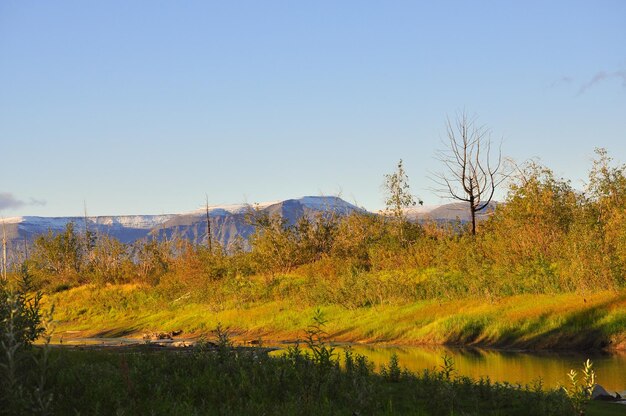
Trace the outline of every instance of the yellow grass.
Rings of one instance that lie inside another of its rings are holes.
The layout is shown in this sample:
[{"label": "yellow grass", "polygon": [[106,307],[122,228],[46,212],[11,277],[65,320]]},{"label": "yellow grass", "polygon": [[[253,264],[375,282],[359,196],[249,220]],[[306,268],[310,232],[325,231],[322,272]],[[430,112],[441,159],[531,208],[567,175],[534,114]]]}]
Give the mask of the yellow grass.
[{"label": "yellow grass", "polygon": [[[600,292],[592,295],[571,294],[549,295],[519,295],[492,301],[484,299],[464,299],[452,301],[423,301],[405,305],[387,305],[349,309],[334,304],[321,307],[329,321],[326,328],[330,338],[337,341],[400,344],[435,344],[454,343],[506,347],[541,348],[624,348],[626,344],[626,292]],[[242,305],[216,305],[183,299],[167,301],[158,296],[154,289],[138,285],[118,285],[105,287],[85,286],[76,288],[47,297],[45,302],[55,304],[56,336],[68,338],[74,336],[119,336],[138,337],[146,331],[167,331],[181,329],[190,337],[207,335],[220,323],[231,330],[237,339],[241,341],[261,338],[268,342],[299,339],[303,336],[303,330],[310,324],[315,308],[284,300]]]}]

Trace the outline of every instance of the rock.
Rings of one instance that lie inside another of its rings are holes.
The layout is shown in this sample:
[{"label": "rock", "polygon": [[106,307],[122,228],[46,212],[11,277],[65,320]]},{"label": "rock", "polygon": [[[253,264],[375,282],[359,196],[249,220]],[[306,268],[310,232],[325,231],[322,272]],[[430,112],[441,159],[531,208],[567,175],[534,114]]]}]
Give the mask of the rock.
[{"label": "rock", "polygon": [[617,397],[612,395],[601,386],[602,385],[596,384],[593,389],[592,391],[591,398],[592,400],[609,401],[614,401],[619,400]]},{"label": "rock", "polygon": [[159,332],[145,333],[141,336],[145,340],[172,340],[174,336],[178,336],[178,335],[182,334],[183,330],[175,330],[177,331],[165,332]]},{"label": "rock", "polygon": [[178,341],[172,343],[171,346],[181,348],[185,348],[193,346],[193,343],[186,341]]}]

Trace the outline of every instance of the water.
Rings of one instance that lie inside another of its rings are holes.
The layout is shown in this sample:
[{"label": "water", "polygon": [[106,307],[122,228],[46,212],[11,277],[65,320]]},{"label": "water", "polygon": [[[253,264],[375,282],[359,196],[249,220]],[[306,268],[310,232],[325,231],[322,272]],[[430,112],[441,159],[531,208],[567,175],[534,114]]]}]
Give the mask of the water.
[{"label": "water", "polygon": [[[446,355],[452,357],[457,374],[474,378],[487,377],[494,381],[524,384],[530,384],[541,378],[544,388],[553,388],[568,383],[567,374],[572,368],[581,373],[582,364],[587,358],[591,359],[597,378],[597,383],[606,388],[609,392],[626,390],[626,352],[614,353],[544,352],[533,352],[490,350],[471,348],[455,348],[440,346],[391,347],[364,345],[351,345],[352,351],[365,356],[376,365],[378,371],[383,364],[388,364],[393,353],[397,354],[400,366],[414,372],[420,372],[425,369],[439,369],[443,362],[442,357]],[[338,352],[342,353],[344,346],[334,346]]]},{"label": "water", "polygon": [[[452,357],[457,374],[474,378],[487,377],[494,381],[524,384],[530,384],[541,378],[545,389],[568,383],[567,373],[573,368],[580,373],[583,362],[589,358],[597,375],[597,382],[610,392],[626,390],[626,352],[604,353],[508,351],[472,348],[456,348],[444,346],[414,346],[400,347],[354,344],[349,346],[343,345],[335,345],[336,351],[342,354],[343,349],[349,347],[356,354],[364,355],[380,369],[381,365],[387,365],[394,352],[398,357],[400,366],[414,372],[420,372],[425,369],[439,369],[443,362],[442,357],[446,355]],[[79,338],[65,341],[64,346],[90,345],[95,346],[99,345],[111,347],[142,343],[142,340],[121,338]],[[279,354],[284,353],[286,346],[281,345],[279,350],[272,353]],[[167,345],[172,340],[163,340],[163,344]]]}]

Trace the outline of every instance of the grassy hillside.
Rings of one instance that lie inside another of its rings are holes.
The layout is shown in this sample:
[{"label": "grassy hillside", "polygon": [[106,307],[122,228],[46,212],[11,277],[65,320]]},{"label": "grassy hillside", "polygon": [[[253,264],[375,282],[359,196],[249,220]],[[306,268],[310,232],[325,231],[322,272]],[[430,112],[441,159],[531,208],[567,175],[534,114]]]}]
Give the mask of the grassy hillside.
[{"label": "grassy hillside", "polygon": [[[166,415],[219,414],[353,415],[357,414],[476,415],[555,415],[584,414],[619,414],[617,405],[588,402],[594,379],[589,362],[585,365],[584,376],[566,389],[547,389],[539,379],[527,385],[493,382],[488,378],[473,379],[458,375],[453,360],[443,355],[440,366],[415,373],[402,369],[395,354],[375,373],[373,363],[349,349],[344,350],[342,357],[326,341],[326,320],[318,309],[305,329],[307,353],[298,346],[290,346],[283,355],[271,356],[262,348],[234,348],[227,332],[217,327],[212,342],[201,341],[191,349],[168,351],[141,344],[113,349],[50,349],[48,339],[42,348],[34,348],[29,344],[48,327],[41,313],[38,295],[30,296],[28,274],[23,272],[20,289],[8,291],[0,286],[0,311],[4,325],[0,325],[2,368],[0,403],[6,414],[16,415],[39,414],[140,414]],[[85,306],[85,301],[91,301],[97,314],[87,314],[85,307],[71,313],[92,317],[84,321],[120,320],[119,310],[142,310],[137,304],[159,306],[171,313],[186,307],[165,307],[149,288],[133,286],[102,288],[83,288],[67,291],[57,297],[64,305]],[[436,305],[431,303],[394,311],[401,321],[407,321],[422,312],[448,322],[452,304]],[[520,309],[504,302],[501,310],[517,313]],[[612,300],[610,296],[593,300],[595,310],[603,302]],[[467,304],[468,315],[472,315],[474,309]],[[441,308],[441,314],[432,313],[433,308]]]},{"label": "grassy hillside", "polygon": [[[91,336],[140,337],[143,332],[181,330],[189,337],[211,336],[220,323],[239,342],[262,340],[265,344],[304,338],[318,309],[326,316],[328,340],[396,344],[456,344],[535,349],[626,349],[626,167],[612,168],[603,154],[591,172],[589,188],[582,194],[541,166],[530,166],[511,187],[508,199],[473,233],[460,223],[414,223],[399,215],[380,216],[358,213],[347,216],[322,215],[289,224],[281,216],[250,216],[257,230],[250,240],[251,251],[194,245],[182,239],[143,241],[129,245],[107,237],[78,232],[71,224],[62,234],[48,234],[38,238],[21,270],[10,276],[9,289],[21,278],[45,293],[44,307],[55,307],[56,332],[53,339]],[[41,398],[53,397],[60,414],[146,414],[494,414],[567,414],[588,398],[590,385],[583,390],[572,385],[574,394],[542,388],[541,383],[527,388],[459,377],[452,379],[445,369],[415,375],[400,371],[397,360],[376,375],[364,359],[344,370],[327,350],[309,358],[298,355],[261,358],[254,352],[244,355],[230,348],[187,349],[166,355],[154,351],[126,354],[63,351],[48,365],[44,355],[37,360],[25,359],[47,349],[28,349],[24,347],[17,358],[5,347],[7,362],[17,364],[2,367],[10,370],[0,397],[16,409],[31,409],[33,400],[44,408]],[[24,313],[35,329],[32,339],[40,333],[42,321],[26,307]],[[587,414],[611,414],[618,408],[593,403]],[[13,316],[11,288],[0,310],[7,318]],[[15,339],[12,325],[5,325],[3,339]],[[50,381],[42,378],[50,370]]]},{"label": "grassy hillside", "polygon": [[418,223],[405,220],[401,205],[384,216],[355,212],[348,216],[327,214],[301,218],[293,223],[279,216],[257,211],[247,214],[256,231],[249,239],[250,249],[199,246],[183,239],[141,241],[129,245],[101,235],[80,232],[70,224],[64,233],[39,236],[25,263],[39,288],[48,294],[47,302],[55,304],[59,331],[79,331],[84,335],[137,335],[144,331],[181,329],[192,335],[201,335],[221,322],[237,332],[242,339],[264,338],[269,340],[296,339],[315,309],[321,307],[329,318],[333,338],[344,341],[402,343],[448,343],[530,348],[624,348],[626,276],[626,166],[615,167],[605,151],[600,150],[590,172],[588,185],[583,192],[573,189],[569,181],[556,177],[548,168],[530,163],[510,183],[508,196],[486,220],[477,224],[476,234],[461,223]]},{"label": "grassy hillside", "polygon": [[[585,296],[578,294],[540,295],[519,295],[488,301],[484,299],[428,300],[407,304],[349,308],[332,304],[321,307],[329,321],[327,328],[331,338],[337,341],[364,342],[381,342],[395,344],[444,343],[523,348],[566,348],[570,349],[609,348],[624,349],[626,345],[626,292],[613,292],[605,291]],[[83,286],[49,296],[45,300],[48,304],[54,303],[58,337],[87,336],[140,336],[143,332],[159,330],[168,331],[182,329],[187,336],[207,335],[219,323],[231,330],[239,341],[263,339],[267,342],[300,339],[317,306],[286,300],[275,300],[243,303],[225,302],[218,304],[198,301],[183,297],[170,300],[153,287],[136,285]]]}]

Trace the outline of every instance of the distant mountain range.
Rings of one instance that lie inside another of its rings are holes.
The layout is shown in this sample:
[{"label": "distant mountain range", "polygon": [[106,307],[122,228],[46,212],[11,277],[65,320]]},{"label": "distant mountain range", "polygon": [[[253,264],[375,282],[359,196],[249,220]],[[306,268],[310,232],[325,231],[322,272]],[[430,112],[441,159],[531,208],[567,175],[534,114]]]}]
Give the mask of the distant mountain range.
[{"label": "distant mountain range", "polygon": [[[406,214],[409,219],[421,221],[432,220],[440,222],[461,220],[463,223],[471,221],[471,215],[467,203],[456,202],[437,206],[420,206],[407,209]],[[482,210],[477,213],[477,220],[485,220],[490,214],[494,212],[498,204],[497,202],[492,201]]]},{"label": "distant mountain range", "polygon": [[[347,215],[355,211],[366,211],[337,197],[322,197],[308,196],[298,199],[292,199],[253,205],[233,205],[210,207],[209,212],[211,220],[212,234],[213,241],[219,242],[222,247],[228,248],[239,240],[246,248],[248,237],[253,234],[255,230],[246,217],[253,209],[271,216],[278,215],[285,219],[289,224],[293,224],[300,218],[304,216],[311,217],[320,212],[333,212],[340,215]],[[191,213],[177,215],[157,225],[150,230],[149,236],[158,239],[170,238],[176,236],[185,238],[195,243],[206,243],[206,210],[202,209]]]},{"label": "distant mountain range", "polygon": [[[178,236],[196,243],[206,243],[206,208],[191,212],[180,214],[79,217],[45,217],[27,216],[7,218],[0,221],[4,226],[9,246],[20,246],[31,243],[37,236],[51,231],[55,233],[63,231],[69,222],[73,222],[78,230],[84,230],[85,224],[90,231],[111,236],[127,243],[144,238],[164,239]],[[246,247],[248,237],[254,232],[254,227],[247,222],[246,215],[253,209],[272,215],[277,214],[293,224],[302,216],[312,216],[321,212],[333,212],[343,216],[356,211],[366,212],[365,210],[345,201],[339,197],[307,196],[301,198],[250,205],[244,204],[209,206],[213,241],[217,241],[223,247],[230,247],[238,240]],[[420,221],[430,220],[441,221],[453,221],[458,219],[463,222],[471,220],[466,204],[452,203],[438,206],[410,208],[406,212],[409,219]],[[481,215],[482,218],[495,209],[496,204],[492,203]]]}]

